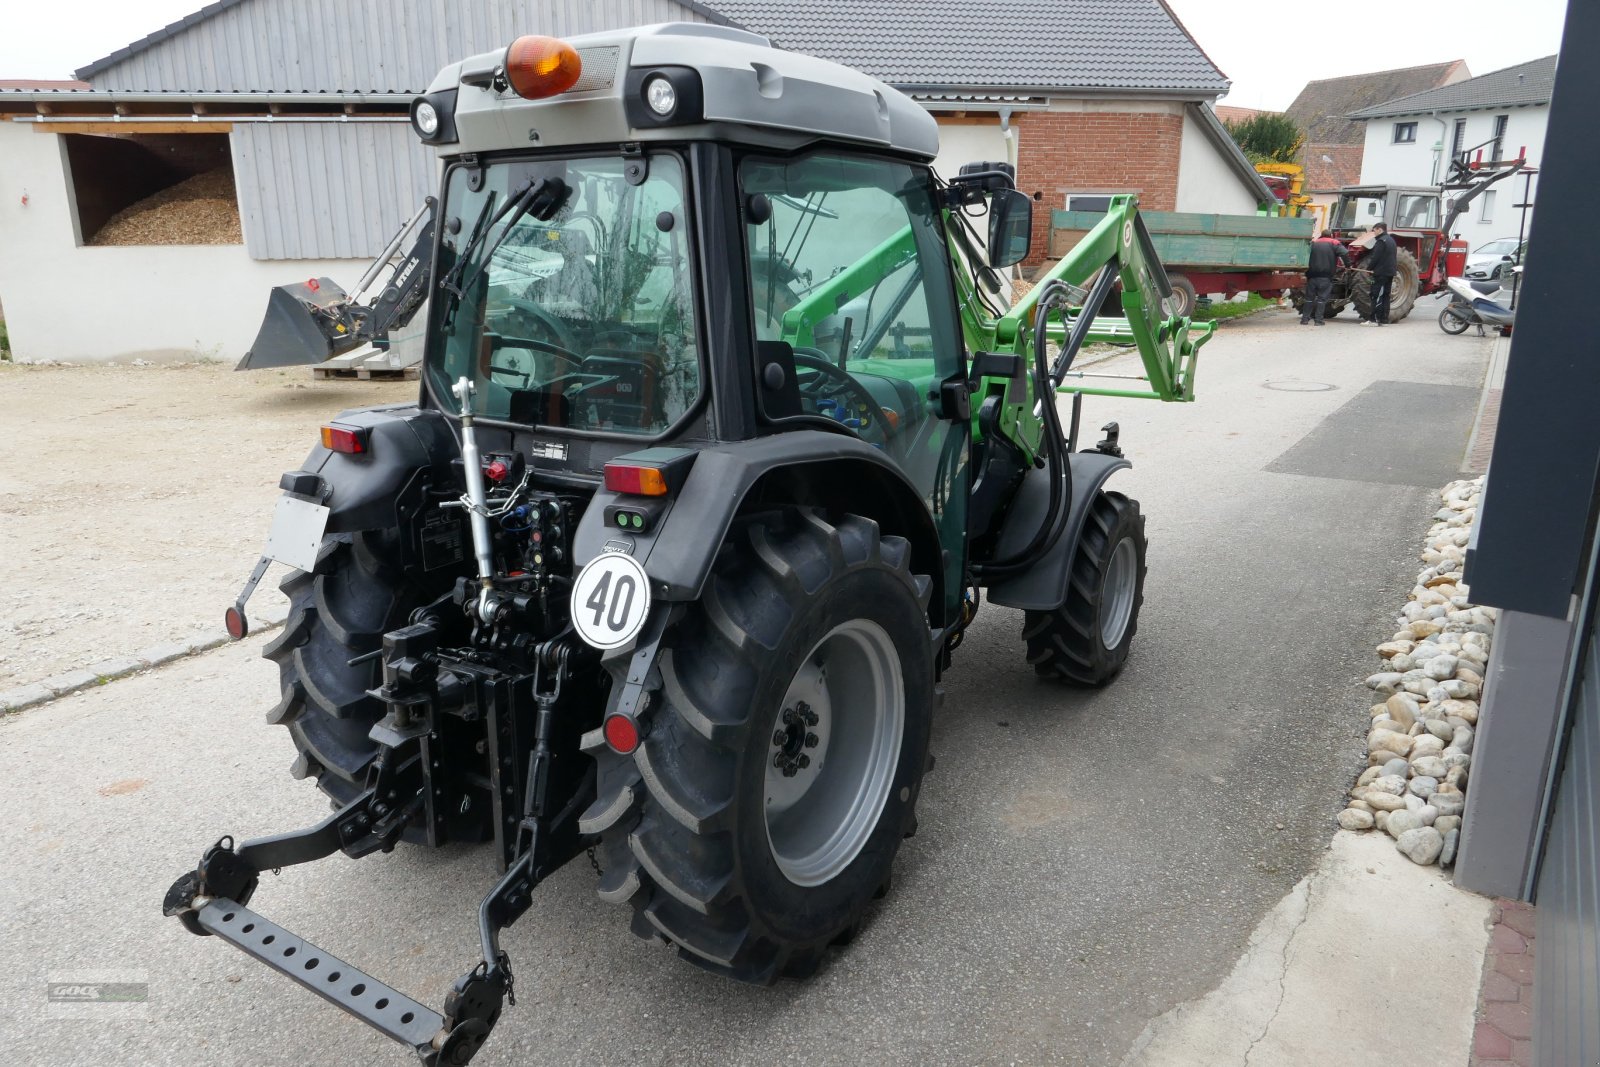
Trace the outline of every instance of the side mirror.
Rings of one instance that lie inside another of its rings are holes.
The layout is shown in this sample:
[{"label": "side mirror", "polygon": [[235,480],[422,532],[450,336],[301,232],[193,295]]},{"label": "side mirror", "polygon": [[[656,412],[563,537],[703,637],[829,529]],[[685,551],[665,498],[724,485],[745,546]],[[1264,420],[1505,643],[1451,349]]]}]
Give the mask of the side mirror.
[{"label": "side mirror", "polygon": [[989,207],[988,258],[991,267],[1004,268],[1017,264],[1026,258],[1030,250],[1032,229],[1032,201],[1028,196],[1014,189],[996,190],[991,197]]}]

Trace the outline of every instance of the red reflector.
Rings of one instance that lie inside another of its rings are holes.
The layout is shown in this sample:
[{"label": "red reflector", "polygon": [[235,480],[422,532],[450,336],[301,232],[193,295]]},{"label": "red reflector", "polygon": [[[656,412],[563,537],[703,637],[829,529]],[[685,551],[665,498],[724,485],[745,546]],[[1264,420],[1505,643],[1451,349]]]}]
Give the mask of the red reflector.
[{"label": "red reflector", "polygon": [[486,477],[492,481],[498,483],[504,480],[508,472],[508,467],[502,460],[496,460],[487,465],[484,471]]},{"label": "red reflector", "polygon": [[331,425],[324,425],[321,429],[321,441],[323,446],[331,451],[346,453],[365,453],[365,432]]},{"label": "red reflector", "polygon": [[225,613],[225,625],[228,633],[232,639],[237,640],[243,639],[248,633],[248,623],[242,612],[236,607],[229,607]]},{"label": "red reflector", "polygon": [[603,726],[604,736],[609,747],[619,754],[629,755],[637,749],[640,739],[638,727],[635,720],[623,714],[614,714],[606,719]]},{"label": "red reflector", "polygon": [[668,494],[668,487],[663,473],[659,468],[608,463],[604,468],[606,490],[614,492],[637,495],[659,496]]}]

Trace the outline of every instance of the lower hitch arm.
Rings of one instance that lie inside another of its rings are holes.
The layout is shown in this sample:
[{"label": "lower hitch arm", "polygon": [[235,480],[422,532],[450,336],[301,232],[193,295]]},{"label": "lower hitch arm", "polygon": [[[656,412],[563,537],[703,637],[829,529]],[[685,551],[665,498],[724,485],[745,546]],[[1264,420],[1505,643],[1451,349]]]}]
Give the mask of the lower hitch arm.
[{"label": "lower hitch arm", "polygon": [[353,858],[394,849],[404,828],[424,805],[424,788],[396,789],[396,778],[414,781],[415,754],[403,761],[396,760],[394,750],[383,751],[368,788],[340,810],[306,829],[238,843],[225,836],[204,853],[198,867],[177,879],[166,894],[162,911],[198,935],[215,935],[412,1050],[427,1067],[464,1067],[487,1035],[487,1026],[474,1041],[475,1026],[462,1029],[454,1018],[431,1009],[247,908],[262,872],[321,859],[340,851]]},{"label": "lower hitch arm", "polygon": [[577,791],[558,812],[547,812],[552,723],[567,665],[567,648],[554,642],[540,651],[541,664],[534,676],[535,736],[528,763],[514,860],[478,907],[482,957],[475,967],[452,984],[439,1013],[246,908],[263,871],[316,860],[340,852],[353,857],[394,849],[402,830],[424,806],[428,789],[414,738],[403,749],[382,747],[365,791],[339,811],[307,829],[235,844],[226,836],[204,854],[197,869],[180,877],[168,892],[162,909],[196,934],[215,935],[412,1050],[426,1067],[465,1067],[487,1039],[506,1003],[515,1004],[510,958],[499,946],[499,934],[529,909],[536,886],[589,843],[578,830],[579,815],[593,797],[595,769],[591,766]]}]

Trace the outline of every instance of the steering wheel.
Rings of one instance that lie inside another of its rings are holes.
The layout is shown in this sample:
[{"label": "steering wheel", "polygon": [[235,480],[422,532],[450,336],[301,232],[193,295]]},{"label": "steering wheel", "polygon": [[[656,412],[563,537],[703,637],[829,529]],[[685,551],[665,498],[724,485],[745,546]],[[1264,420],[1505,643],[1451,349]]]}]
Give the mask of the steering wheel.
[{"label": "steering wheel", "polygon": [[531,322],[514,322],[518,328],[512,336],[520,336],[529,332],[528,327],[541,327],[551,342],[570,352],[576,350],[577,343],[568,325],[535,301],[513,296],[506,298],[504,306],[496,311],[495,318],[506,320],[517,318],[531,320]]},{"label": "steering wheel", "polygon": [[[888,427],[875,398],[862,384],[816,349],[796,348],[793,354],[797,383],[801,385],[801,391],[815,399],[830,395],[834,397],[847,396],[855,403],[848,408],[848,413],[861,419],[861,425],[853,429],[864,438],[882,443],[888,440]],[[813,372],[818,380],[827,379],[833,388],[806,389],[800,373],[802,369]]]},{"label": "steering wheel", "polygon": [[565,366],[560,373],[576,372],[581,368],[582,360],[580,356],[561,345],[536,339],[485,333],[485,339],[493,339],[483,359],[483,371],[486,379],[495,374],[522,376],[524,387],[532,377],[531,373],[514,366],[499,365],[493,361],[495,352],[503,348],[528,350],[545,353],[561,361]]}]

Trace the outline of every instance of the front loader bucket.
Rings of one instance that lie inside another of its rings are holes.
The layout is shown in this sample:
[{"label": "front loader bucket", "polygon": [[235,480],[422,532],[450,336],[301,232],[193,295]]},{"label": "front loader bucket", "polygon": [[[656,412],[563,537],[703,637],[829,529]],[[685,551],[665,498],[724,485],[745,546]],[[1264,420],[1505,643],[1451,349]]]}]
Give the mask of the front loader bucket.
[{"label": "front loader bucket", "polygon": [[343,290],[328,278],[272,288],[268,307],[254,343],[235,369],[242,370],[317,364],[356,346],[354,324],[349,315],[349,302]]}]

